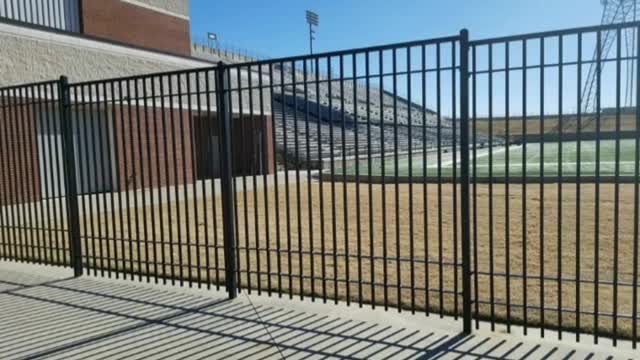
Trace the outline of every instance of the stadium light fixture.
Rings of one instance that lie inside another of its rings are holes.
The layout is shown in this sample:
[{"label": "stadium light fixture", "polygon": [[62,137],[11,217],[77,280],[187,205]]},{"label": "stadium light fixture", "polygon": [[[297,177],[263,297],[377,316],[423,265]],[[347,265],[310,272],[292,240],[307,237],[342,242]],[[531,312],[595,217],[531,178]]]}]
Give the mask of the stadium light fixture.
[{"label": "stadium light fixture", "polygon": [[216,33],[207,32],[207,38],[209,43],[209,47],[211,47],[211,43],[213,40],[216,44],[216,49],[218,46],[218,37]]},{"label": "stadium light fixture", "polygon": [[315,40],[314,33],[315,35],[314,26],[317,27],[319,26],[319,16],[315,12],[308,10],[306,12],[306,20],[309,25],[309,37],[310,49],[310,53],[313,54],[313,41]]}]

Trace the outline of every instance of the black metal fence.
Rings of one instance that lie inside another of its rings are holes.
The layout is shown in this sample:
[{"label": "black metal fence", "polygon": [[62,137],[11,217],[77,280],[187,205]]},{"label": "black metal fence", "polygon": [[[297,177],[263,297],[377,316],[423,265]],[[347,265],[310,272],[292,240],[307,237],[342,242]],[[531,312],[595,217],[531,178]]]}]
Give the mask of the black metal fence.
[{"label": "black metal fence", "polygon": [[[578,341],[582,332],[594,333],[596,343],[600,334],[612,336],[614,346],[620,336],[632,338],[635,346],[638,328],[638,97],[638,24],[630,24],[542,33],[471,42],[471,105],[473,118],[483,117],[485,121],[472,121],[473,135],[483,126],[490,139],[498,134],[507,144],[518,143],[487,154],[488,168],[482,168],[476,147],[472,149],[472,178],[485,177],[486,181],[474,181],[472,186],[474,301],[474,317],[491,319],[492,329],[496,318],[505,319],[508,327],[515,323],[539,328],[542,337],[546,328],[554,328],[561,339],[566,328],[573,331]],[[530,133],[539,137],[536,143],[528,143]],[[623,115],[622,108],[626,104],[632,110]]]},{"label": "black metal fence", "polygon": [[[239,81],[228,90],[243,100],[267,93],[272,100],[274,151],[282,153],[281,174],[261,181],[268,184],[264,191],[238,193],[237,240],[240,285],[251,291],[285,294],[316,299],[364,303],[414,311],[424,310],[457,316],[462,312],[462,277],[458,204],[459,185],[441,179],[429,184],[425,175],[419,183],[402,184],[394,179],[401,175],[400,160],[408,156],[410,177],[414,175],[411,166],[414,154],[427,159],[427,151],[458,147],[457,102],[460,61],[456,54],[460,37],[440,39],[326,54],[310,57],[297,57],[230,66],[233,72],[266,74],[263,84]],[[416,103],[424,100],[419,94],[426,96],[427,76],[449,84],[446,96],[439,91],[428,95],[438,105],[437,111],[428,113]],[[255,187],[259,181],[254,175],[235,178],[242,188]],[[426,52],[447,54],[435,63],[427,64]],[[237,104],[239,113],[254,112],[250,102]],[[374,184],[374,161],[380,169],[381,184]],[[442,115],[445,107],[452,116],[446,118]],[[450,221],[455,226],[445,227],[443,221]],[[451,176],[458,177],[456,169]]]},{"label": "black metal fence", "polygon": [[[461,317],[465,333],[472,331],[472,319],[505,323],[509,332],[514,324],[545,329],[583,333],[637,341],[639,115],[637,111],[638,26],[637,22],[469,42],[467,31],[451,37],[304,56],[70,84],[62,80],[0,89],[2,116],[0,123],[1,258],[74,267],[74,272],[184,285],[225,287],[233,298],[238,290],[347,303]],[[605,40],[613,43],[613,55],[604,56]],[[586,98],[595,99],[595,111],[583,105]],[[623,54],[623,39],[636,43]]]}]

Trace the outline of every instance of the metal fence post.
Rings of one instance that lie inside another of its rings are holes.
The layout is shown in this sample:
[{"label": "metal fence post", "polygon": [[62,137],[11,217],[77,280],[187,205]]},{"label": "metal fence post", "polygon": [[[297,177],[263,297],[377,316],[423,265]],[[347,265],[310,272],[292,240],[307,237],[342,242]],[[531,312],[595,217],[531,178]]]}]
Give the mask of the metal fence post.
[{"label": "metal fence post", "polygon": [[460,123],[461,179],[461,220],[462,242],[462,272],[463,277],[462,281],[463,291],[463,331],[467,334],[471,333],[472,328],[471,295],[471,256],[470,233],[470,194],[469,187],[470,183],[469,168],[469,152],[470,148],[469,141],[469,43],[468,30],[464,29],[460,31]]},{"label": "metal fence post", "polygon": [[232,113],[231,95],[229,91],[228,75],[228,71],[223,62],[219,62],[216,72],[216,84],[217,118],[220,124],[222,153],[221,156],[221,183],[223,207],[224,258],[225,260],[225,281],[230,300],[237,297],[237,276],[235,228],[234,197],[233,181],[232,126]]},{"label": "metal fence post", "polygon": [[71,264],[74,270],[74,277],[82,276],[82,260],[81,237],[79,217],[78,196],[76,178],[76,169],[74,143],[70,108],[71,104],[70,92],[67,78],[63,75],[59,81],[59,90],[60,122],[62,137],[65,189],[65,194],[67,218],[69,230],[69,241],[71,253]]}]

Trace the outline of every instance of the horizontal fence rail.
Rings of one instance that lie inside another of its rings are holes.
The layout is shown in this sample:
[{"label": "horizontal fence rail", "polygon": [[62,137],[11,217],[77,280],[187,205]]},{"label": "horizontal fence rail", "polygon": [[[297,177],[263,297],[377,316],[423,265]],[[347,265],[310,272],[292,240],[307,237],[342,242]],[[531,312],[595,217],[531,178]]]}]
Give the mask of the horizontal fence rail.
[{"label": "horizontal fence rail", "polygon": [[469,41],[467,30],[455,36],[318,54],[82,82],[53,81],[0,88],[0,258],[72,267],[75,273],[227,290],[232,299],[239,291],[423,313],[461,318],[464,332],[486,319],[493,330],[500,324],[557,333],[562,338],[568,330],[579,340],[586,334],[638,343],[638,185],[640,150],[638,101],[639,23],[632,23]]}]

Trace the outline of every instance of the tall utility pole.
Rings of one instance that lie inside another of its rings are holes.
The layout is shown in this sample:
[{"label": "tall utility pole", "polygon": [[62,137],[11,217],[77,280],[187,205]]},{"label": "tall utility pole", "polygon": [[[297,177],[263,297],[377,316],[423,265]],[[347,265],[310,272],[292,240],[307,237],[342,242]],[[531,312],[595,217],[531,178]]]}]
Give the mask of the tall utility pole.
[{"label": "tall utility pole", "polygon": [[[638,0],[600,0],[603,7],[603,12],[601,22],[602,25],[608,25],[617,23],[634,22],[638,20]],[[595,84],[597,76],[598,49],[595,49],[593,57],[582,93],[583,105],[583,113],[594,113],[596,110],[596,102],[595,98],[597,93]],[[625,95],[624,106],[631,106],[633,101],[634,62],[628,60],[626,63],[627,70],[626,74]],[[635,56],[636,48],[636,29],[626,29],[621,31],[622,40],[626,49],[627,57],[631,58]],[[603,31],[600,49],[601,58],[606,59],[615,42],[617,34],[615,30]],[[601,62],[601,67],[604,67],[605,62]]]},{"label": "tall utility pole", "polygon": [[309,25],[309,36],[310,54],[313,54],[313,41],[315,40],[314,33],[315,35],[314,26],[317,27],[319,24],[319,16],[315,13],[313,11],[307,10],[306,13],[306,18],[307,22]]},{"label": "tall utility pole", "polygon": [[[585,128],[592,124],[598,109],[597,97],[598,93],[597,78],[602,74],[607,61],[600,60],[607,59],[617,39],[617,29],[602,31],[600,46],[593,49],[593,56],[588,69],[582,89],[580,101],[581,103],[580,110],[584,118],[581,128]],[[640,8],[638,4],[640,0],[600,0],[603,10],[601,21],[601,25],[608,25],[617,23],[634,22],[640,18]],[[626,61],[626,77],[625,81],[623,106],[628,107],[633,106],[635,73],[639,69],[635,69],[635,61]],[[634,58],[638,50],[636,46],[638,33],[635,27],[621,30],[620,35],[626,54],[621,54],[623,58]],[[561,128],[566,129],[576,126],[574,119],[557,125],[552,131],[557,131]]]}]

